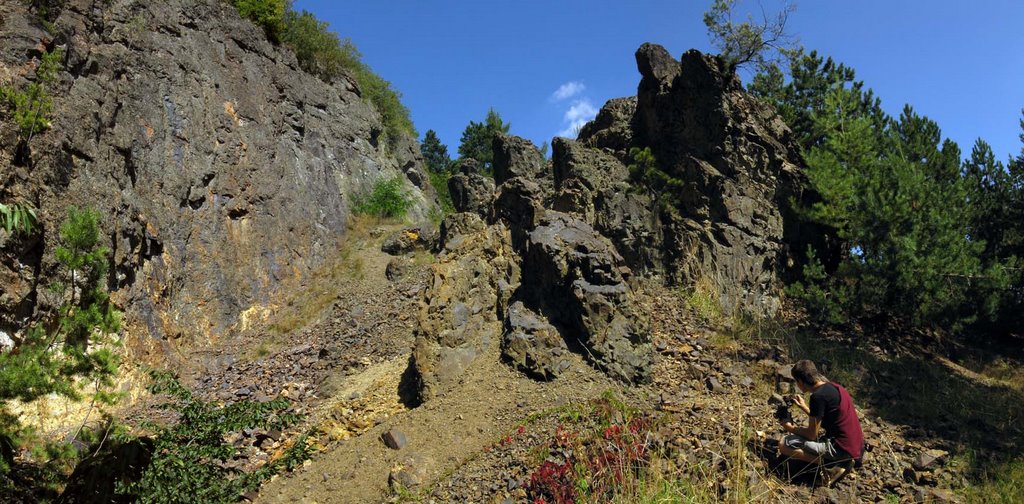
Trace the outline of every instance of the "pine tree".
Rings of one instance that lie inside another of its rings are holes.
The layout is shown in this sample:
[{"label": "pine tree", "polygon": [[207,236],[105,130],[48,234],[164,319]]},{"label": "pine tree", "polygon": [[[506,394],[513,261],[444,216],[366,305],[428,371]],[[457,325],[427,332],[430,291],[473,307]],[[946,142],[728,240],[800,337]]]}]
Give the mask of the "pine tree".
[{"label": "pine tree", "polygon": [[15,445],[23,433],[17,415],[9,410],[8,401],[15,399],[26,403],[51,393],[77,399],[84,384],[95,385],[95,398],[102,402],[111,402],[114,397],[102,390],[111,385],[118,368],[118,358],[113,348],[118,344],[109,337],[120,330],[120,314],[112,305],[103,287],[106,279],[108,249],[99,245],[99,213],[89,209],[81,210],[71,208],[67,218],[60,228],[60,243],[54,253],[64,275],[64,281],[54,284],[53,290],[63,294],[64,301],[52,320],[39,321],[25,330],[23,336],[12,349],[0,353],[0,448],[5,448],[0,459],[0,474],[5,472],[11,460],[9,448]]},{"label": "pine tree", "polygon": [[497,133],[508,133],[511,124],[504,122],[495,110],[491,108],[483,122],[470,121],[462,135],[458,151],[461,158],[473,158],[480,163],[485,172],[490,173],[493,159],[492,142]]},{"label": "pine tree", "polygon": [[441,173],[449,171],[451,160],[448,153],[447,147],[442,143],[434,130],[428,130],[425,135],[420,147],[428,169],[432,173]]}]

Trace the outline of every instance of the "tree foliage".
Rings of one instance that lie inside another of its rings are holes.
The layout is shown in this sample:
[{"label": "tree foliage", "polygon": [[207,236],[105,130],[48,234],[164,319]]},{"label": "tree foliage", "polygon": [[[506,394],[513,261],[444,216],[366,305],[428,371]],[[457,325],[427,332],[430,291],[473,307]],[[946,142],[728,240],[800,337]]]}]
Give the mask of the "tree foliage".
[{"label": "tree foliage", "polygon": [[[962,170],[958,145],[942,138],[938,124],[906,106],[898,118],[884,114],[879,100],[856,79],[853,70],[832,60],[800,52],[791,59],[788,82],[780,68],[770,68],[755,76],[750,91],[775,105],[795,133],[803,149],[810,183],[821,200],[799,211],[804,218],[832,230],[839,244],[834,251],[809,250],[803,280],[789,288],[789,292],[804,299],[813,312],[834,323],[850,315],[862,319],[892,316],[918,324],[956,329],[974,321],[995,319],[1007,281],[1007,262],[986,259],[990,231],[981,229],[975,214],[1004,205],[995,201],[977,205],[989,197],[988,180],[997,178],[999,169],[982,148],[976,147],[975,162]],[[822,257],[826,252],[838,253],[838,257]]]},{"label": "tree foliage", "polygon": [[[63,294],[64,301],[56,314],[25,329],[23,337],[9,350],[0,352],[0,416],[8,419],[0,428],[0,443],[14,444],[22,434],[16,416],[7,411],[10,400],[30,402],[50,393],[77,399],[84,384],[95,386],[94,398],[102,402],[111,402],[115,396],[103,392],[110,386],[118,369],[117,341],[111,337],[120,330],[120,313],[112,305],[103,287],[106,278],[108,249],[99,245],[99,213],[92,210],[71,208],[67,218],[60,228],[59,245],[54,251],[64,277],[52,290]],[[0,473],[10,460],[0,460]]]},{"label": "tree foliage", "polygon": [[789,15],[795,10],[795,4],[787,4],[771,19],[767,13],[762,12],[762,18],[760,22],[754,20],[753,16],[748,16],[745,21],[739,23],[733,22],[733,13],[737,0],[714,0],[711,6],[704,14],[704,21],[713,44],[718,48],[720,55],[727,60],[734,69],[753,63],[759,71],[769,68],[789,53],[795,45],[792,37],[785,31]]},{"label": "tree foliage", "polygon": [[428,130],[425,135],[420,147],[423,156],[429,171],[433,173],[440,173],[450,171],[452,161],[448,153],[447,146],[442,143],[434,130]]},{"label": "tree foliage", "polygon": [[508,133],[511,125],[504,122],[498,112],[491,108],[483,122],[471,121],[463,131],[458,151],[461,158],[471,158],[479,161],[485,173],[491,173],[493,160],[493,141],[496,133]]}]

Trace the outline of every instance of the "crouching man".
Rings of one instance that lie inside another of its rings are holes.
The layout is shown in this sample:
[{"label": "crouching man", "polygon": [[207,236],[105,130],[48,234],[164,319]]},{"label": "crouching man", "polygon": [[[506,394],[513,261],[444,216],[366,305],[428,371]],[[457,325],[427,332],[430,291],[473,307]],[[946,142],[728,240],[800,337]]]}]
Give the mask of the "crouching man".
[{"label": "crouching man", "polygon": [[799,394],[793,398],[793,403],[808,415],[807,426],[799,427],[789,419],[782,419],[782,427],[788,434],[779,445],[780,454],[811,463],[820,463],[825,467],[826,485],[832,485],[844,476],[852,468],[854,461],[861,459],[864,446],[864,436],[852,399],[844,387],[836,383],[829,382],[817,369],[811,360],[801,360],[794,365],[791,372],[798,388],[805,393],[811,392],[809,406]]}]

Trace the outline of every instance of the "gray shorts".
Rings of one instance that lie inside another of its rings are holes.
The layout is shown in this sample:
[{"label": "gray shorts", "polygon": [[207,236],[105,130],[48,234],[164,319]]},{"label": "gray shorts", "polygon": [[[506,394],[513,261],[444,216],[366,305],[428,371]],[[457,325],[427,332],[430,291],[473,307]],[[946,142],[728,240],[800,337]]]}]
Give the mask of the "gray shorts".
[{"label": "gray shorts", "polygon": [[783,443],[790,448],[795,449],[799,449],[810,455],[823,458],[825,462],[836,462],[850,460],[852,457],[844,451],[836,446],[831,439],[824,439],[820,441],[811,441],[799,435],[791,434],[784,437]]}]

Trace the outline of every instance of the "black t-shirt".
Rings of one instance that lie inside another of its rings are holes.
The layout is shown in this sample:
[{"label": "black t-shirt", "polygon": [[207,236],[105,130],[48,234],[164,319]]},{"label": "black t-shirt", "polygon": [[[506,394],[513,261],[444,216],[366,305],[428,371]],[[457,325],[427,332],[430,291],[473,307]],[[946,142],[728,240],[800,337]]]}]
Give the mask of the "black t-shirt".
[{"label": "black t-shirt", "polygon": [[811,394],[809,407],[811,416],[821,419],[821,427],[826,431],[828,436],[836,436],[838,433],[838,427],[837,423],[839,414],[840,396],[838,389],[832,383],[827,383]]}]

